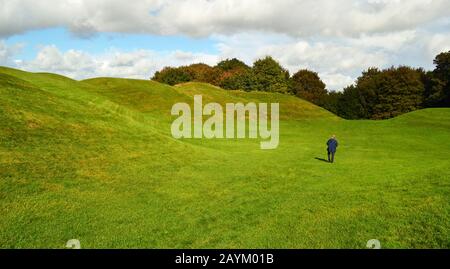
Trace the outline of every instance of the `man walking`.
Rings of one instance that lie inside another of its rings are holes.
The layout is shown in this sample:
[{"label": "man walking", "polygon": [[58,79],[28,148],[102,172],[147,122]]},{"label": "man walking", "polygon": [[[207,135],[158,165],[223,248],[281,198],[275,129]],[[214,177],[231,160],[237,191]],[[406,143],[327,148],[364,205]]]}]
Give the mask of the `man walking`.
[{"label": "man walking", "polygon": [[333,135],[327,142],[328,149],[327,147],[328,155],[328,161],[331,163],[335,162],[334,161],[334,157],[338,146],[338,142],[335,135]]}]

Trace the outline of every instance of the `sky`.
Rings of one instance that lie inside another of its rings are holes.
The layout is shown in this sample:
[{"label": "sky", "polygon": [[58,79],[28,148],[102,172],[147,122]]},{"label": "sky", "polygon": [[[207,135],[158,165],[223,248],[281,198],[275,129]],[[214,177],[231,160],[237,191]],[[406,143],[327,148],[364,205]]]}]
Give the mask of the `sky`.
[{"label": "sky", "polygon": [[29,71],[58,73],[77,79],[105,76],[147,79],[164,66],[178,66],[201,62],[212,65],[224,59],[236,57],[251,65],[256,59],[271,55],[292,73],[305,68],[318,72],[329,90],[339,90],[352,83],[368,67],[386,68],[391,66],[406,65],[433,70],[433,58],[441,52],[450,50],[450,0],[220,0],[4,0],[0,0],[0,65],[17,68]]}]

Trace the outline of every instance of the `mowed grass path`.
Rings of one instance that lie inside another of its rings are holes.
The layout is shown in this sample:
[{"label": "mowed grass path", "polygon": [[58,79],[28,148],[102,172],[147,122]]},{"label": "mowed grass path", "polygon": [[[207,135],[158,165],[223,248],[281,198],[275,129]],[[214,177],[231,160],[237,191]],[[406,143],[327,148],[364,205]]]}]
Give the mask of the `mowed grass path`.
[{"label": "mowed grass path", "polygon": [[[79,82],[54,74],[35,74],[0,67],[0,248],[63,248],[68,239],[80,239],[82,248],[365,248],[368,240],[374,238],[380,240],[383,248],[450,248],[450,109],[432,109],[419,111],[386,121],[349,121],[343,120],[309,103],[293,97],[276,94],[229,92],[208,85],[193,83],[172,87],[149,81],[101,78]],[[259,149],[259,140],[174,140],[170,134],[170,107],[179,101],[192,103],[193,94],[202,94],[205,102],[281,102],[280,145],[277,150],[265,151]],[[326,163],[325,141],[335,132],[340,142],[335,164]]]}]

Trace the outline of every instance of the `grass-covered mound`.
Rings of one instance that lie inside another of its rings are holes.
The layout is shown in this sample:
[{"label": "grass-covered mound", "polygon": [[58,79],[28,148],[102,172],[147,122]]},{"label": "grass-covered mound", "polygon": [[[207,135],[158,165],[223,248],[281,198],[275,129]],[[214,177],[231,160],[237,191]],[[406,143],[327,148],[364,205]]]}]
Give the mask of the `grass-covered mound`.
[{"label": "grass-covered mound", "polygon": [[[78,238],[84,248],[365,248],[367,240],[374,238],[380,240],[383,248],[450,248],[450,109],[433,109],[418,111],[385,121],[345,121],[318,107],[294,97],[271,93],[227,91],[206,84],[190,83],[173,87],[150,81],[103,78],[79,81],[52,74],[36,74],[0,67],[0,248],[62,248],[69,239]],[[280,144],[277,150],[265,151],[259,149],[259,139],[174,140],[170,134],[170,107],[177,102],[191,102],[195,94],[202,94],[205,102],[280,102]],[[324,163],[326,139],[333,133],[337,134],[340,143],[335,164]]]}]

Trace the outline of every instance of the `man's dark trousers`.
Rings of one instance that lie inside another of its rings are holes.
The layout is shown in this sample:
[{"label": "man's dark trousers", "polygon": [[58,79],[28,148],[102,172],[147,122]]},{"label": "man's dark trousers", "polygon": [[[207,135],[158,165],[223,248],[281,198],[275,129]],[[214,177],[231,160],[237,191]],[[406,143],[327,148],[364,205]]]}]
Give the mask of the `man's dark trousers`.
[{"label": "man's dark trousers", "polygon": [[328,151],[328,161],[332,163],[334,162],[334,160],[335,152]]}]

